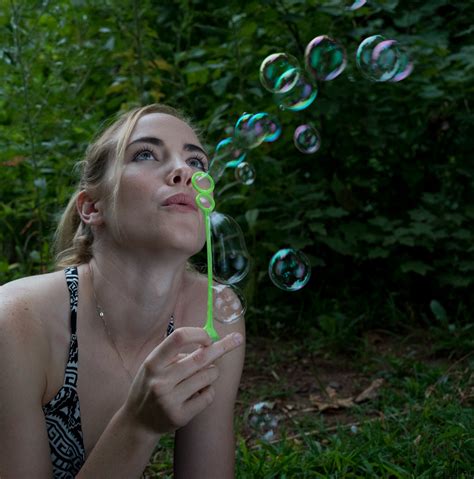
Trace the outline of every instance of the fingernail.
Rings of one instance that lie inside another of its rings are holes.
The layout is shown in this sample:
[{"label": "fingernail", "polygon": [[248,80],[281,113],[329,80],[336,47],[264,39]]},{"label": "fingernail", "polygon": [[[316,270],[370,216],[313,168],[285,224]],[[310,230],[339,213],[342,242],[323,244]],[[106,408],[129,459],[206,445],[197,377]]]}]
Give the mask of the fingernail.
[{"label": "fingernail", "polygon": [[239,333],[234,333],[232,337],[234,342],[236,345],[240,345],[243,341],[243,336]]}]

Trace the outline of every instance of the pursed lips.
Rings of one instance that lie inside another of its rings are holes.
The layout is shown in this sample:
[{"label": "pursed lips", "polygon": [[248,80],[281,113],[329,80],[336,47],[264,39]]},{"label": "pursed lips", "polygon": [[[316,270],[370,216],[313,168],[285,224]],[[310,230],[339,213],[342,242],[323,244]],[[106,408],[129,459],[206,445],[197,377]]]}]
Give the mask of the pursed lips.
[{"label": "pursed lips", "polygon": [[192,210],[197,211],[197,205],[193,196],[182,193],[180,193],[167,198],[163,204],[163,206],[181,205],[182,206]]}]

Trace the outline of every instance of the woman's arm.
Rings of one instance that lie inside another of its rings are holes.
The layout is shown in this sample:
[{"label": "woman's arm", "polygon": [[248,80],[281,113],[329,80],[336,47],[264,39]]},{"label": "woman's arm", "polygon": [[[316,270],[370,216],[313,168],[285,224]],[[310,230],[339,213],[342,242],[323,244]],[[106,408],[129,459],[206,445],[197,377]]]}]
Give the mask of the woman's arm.
[{"label": "woman's arm", "polygon": [[[0,478],[5,479],[50,479],[53,475],[51,456],[44,413],[42,407],[42,399],[46,386],[46,366],[49,360],[49,349],[47,336],[40,321],[26,311],[35,311],[31,304],[26,309],[26,298],[17,298],[3,290],[0,294]],[[122,410],[118,411],[107,427],[77,477],[82,478],[140,478],[160,435],[138,429]]]},{"label": "woman's arm", "polygon": [[219,370],[219,378],[214,382],[215,396],[211,404],[184,427],[176,431],[175,438],[174,463],[174,479],[229,479],[234,478],[235,458],[235,442],[233,426],[234,414],[234,407],[244,363],[245,353],[245,324],[243,318],[234,324],[226,325],[219,323],[214,324],[221,337],[234,331],[241,333],[244,339],[243,345],[218,360],[215,364]]},{"label": "woman's arm", "polygon": [[[207,367],[212,363],[216,363],[224,355],[231,355],[237,346],[230,336],[213,344],[206,332],[201,328],[179,328],[151,352],[140,369],[133,383],[126,402],[108,425],[77,477],[81,479],[92,478],[132,479],[141,475],[161,434],[173,431],[186,424],[207,407],[211,402],[212,385],[217,375]],[[180,361],[175,359],[180,356],[181,349],[192,346],[193,352]],[[205,394],[195,395],[200,390],[205,390]],[[195,349],[196,344],[202,346]]]},{"label": "woman's arm", "polygon": [[[217,376],[207,367],[223,355],[232,353],[236,346],[229,337],[212,344],[208,335],[200,328],[182,328],[171,335],[152,352],[142,366],[125,404],[113,417],[78,474],[77,478],[128,479],[140,477],[162,432],[179,428],[210,404],[211,384]],[[41,405],[46,385],[46,372],[49,361],[49,341],[41,321],[32,314],[26,312],[36,310],[30,303],[26,309],[24,294],[14,299],[2,286],[0,290],[0,478],[5,479],[50,479],[53,474],[45,419]],[[202,345],[183,361],[169,363],[170,358],[176,358],[182,347]],[[201,389],[207,389],[208,393],[182,403],[183,398],[192,397]]]},{"label": "woman's arm", "polygon": [[25,478],[50,479],[52,475],[51,459],[45,420],[41,405],[42,398],[46,385],[46,366],[48,359],[48,340],[42,325],[30,312],[34,310],[25,300],[8,294],[5,286],[0,289],[0,478],[5,479],[21,479]]}]

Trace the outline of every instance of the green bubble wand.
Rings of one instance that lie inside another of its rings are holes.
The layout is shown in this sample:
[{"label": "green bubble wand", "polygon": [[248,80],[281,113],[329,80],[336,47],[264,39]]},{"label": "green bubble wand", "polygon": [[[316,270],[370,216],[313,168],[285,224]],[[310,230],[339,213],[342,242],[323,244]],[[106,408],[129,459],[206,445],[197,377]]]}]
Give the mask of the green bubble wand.
[{"label": "green bubble wand", "polygon": [[[207,332],[212,340],[217,342],[220,338],[214,327],[213,320],[213,293],[212,289],[213,283],[213,274],[212,255],[211,242],[210,219],[210,213],[215,209],[215,203],[211,193],[213,192],[215,184],[213,179],[207,172],[199,171],[192,175],[192,182],[193,186],[198,193],[195,200],[198,207],[203,213],[205,220],[207,255],[208,285],[207,321],[203,329]],[[203,179],[209,180],[209,188],[204,188],[200,187],[197,182]],[[203,202],[203,200],[209,204],[207,207]]]}]

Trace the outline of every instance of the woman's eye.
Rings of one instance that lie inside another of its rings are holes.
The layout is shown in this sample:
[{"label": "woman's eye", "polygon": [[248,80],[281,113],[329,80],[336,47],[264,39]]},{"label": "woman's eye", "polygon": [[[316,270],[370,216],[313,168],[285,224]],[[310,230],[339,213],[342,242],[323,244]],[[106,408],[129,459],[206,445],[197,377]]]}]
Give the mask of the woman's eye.
[{"label": "woman's eye", "polygon": [[140,152],[134,156],[134,161],[141,161],[154,160],[156,159],[152,152],[148,150],[145,150]]},{"label": "woman's eye", "polygon": [[202,170],[202,171],[206,171],[206,166],[205,162],[201,159],[196,157],[192,158],[189,161],[190,166],[194,168],[198,168]]}]

